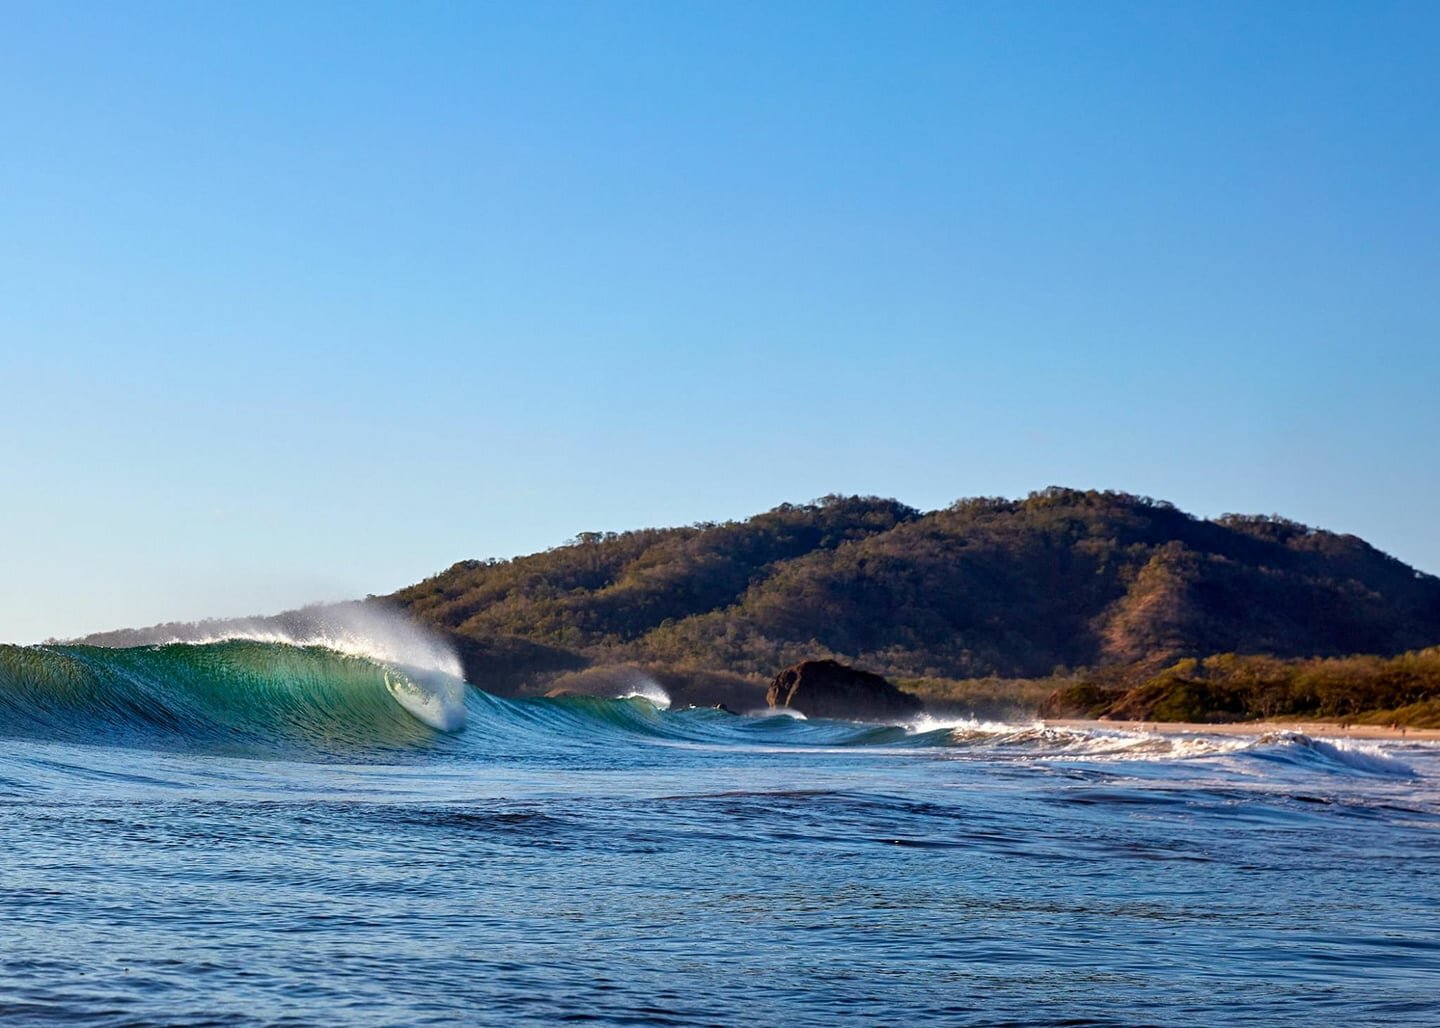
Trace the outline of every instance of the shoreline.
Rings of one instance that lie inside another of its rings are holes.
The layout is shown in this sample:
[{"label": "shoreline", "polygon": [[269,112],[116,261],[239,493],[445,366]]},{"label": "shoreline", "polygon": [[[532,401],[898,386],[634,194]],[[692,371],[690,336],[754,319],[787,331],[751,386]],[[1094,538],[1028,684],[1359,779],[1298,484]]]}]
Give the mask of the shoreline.
[{"label": "shoreline", "polygon": [[1146,732],[1163,735],[1196,734],[1213,734],[1235,736],[1259,736],[1273,732],[1298,732],[1311,737],[1430,742],[1440,741],[1440,729],[1432,728],[1394,727],[1364,724],[1284,720],[1272,720],[1209,724],[1185,722],[1099,720],[1078,719],[1041,719],[1046,727],[1098,730],[1112,729]]}]

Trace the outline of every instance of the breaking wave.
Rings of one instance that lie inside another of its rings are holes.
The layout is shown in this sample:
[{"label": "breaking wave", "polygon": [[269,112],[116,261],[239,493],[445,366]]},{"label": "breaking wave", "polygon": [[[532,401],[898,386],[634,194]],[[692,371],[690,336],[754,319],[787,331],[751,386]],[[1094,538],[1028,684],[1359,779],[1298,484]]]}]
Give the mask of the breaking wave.
[{"label": "breaking wave", "polygon": [[464,682],[460,678],[432,668],[410,667],[323,647],[248,640],[199,644],[185,643],[117,649],[86,646],[0,646],[0,731],[11,736],[47,738],[78,742],[165,746],[256,747],[303,743],[326,751],[371,746],[414,746],[439,733],[456,732],[465,724]]},{"label": "breaking wave", "polygon": [[1409,777],[1414,774],[1413,769],[1399,759],[1386,753],[1378,746],[1349,739],[1328,740],[1316,739],[1299,732],[1276,732],[1261,736],[1248,751],[1258,757],[1314,769],[1363,774]]}]

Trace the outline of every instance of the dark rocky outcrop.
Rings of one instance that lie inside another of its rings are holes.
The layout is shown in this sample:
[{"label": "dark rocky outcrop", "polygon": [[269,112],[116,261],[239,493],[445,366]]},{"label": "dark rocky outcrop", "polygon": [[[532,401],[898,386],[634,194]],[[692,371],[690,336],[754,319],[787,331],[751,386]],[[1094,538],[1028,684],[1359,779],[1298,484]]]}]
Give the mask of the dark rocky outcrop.
[{"label": "dark rocky outcrop", "polygon": [[833,660],[806,660],[778,673],[767,691],[766,700],[770,707],[794,710],[809,716],[842,719],[884,721],[914,716],[923,710],[923,703],[916,697],[899,689],[882,676],[853,668]]}]

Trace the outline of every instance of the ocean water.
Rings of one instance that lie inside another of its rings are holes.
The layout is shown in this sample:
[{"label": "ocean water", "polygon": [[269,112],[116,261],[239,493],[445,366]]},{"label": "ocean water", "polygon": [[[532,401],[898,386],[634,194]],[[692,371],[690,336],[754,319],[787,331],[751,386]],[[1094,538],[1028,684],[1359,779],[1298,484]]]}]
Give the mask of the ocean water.
[{"label": "ocean water", "polygon": [[1440,750],[1414,743],[1349,744],[1284,733],[1258,739],[1072,731],[970,722],[878,726],[667,707],[653,686],[627,699],[502,700],[446,674],[311,646],[238,641],[125,650],[0,647],[0,1019],[17,1024],[763,1024],[1440,1024]]}]

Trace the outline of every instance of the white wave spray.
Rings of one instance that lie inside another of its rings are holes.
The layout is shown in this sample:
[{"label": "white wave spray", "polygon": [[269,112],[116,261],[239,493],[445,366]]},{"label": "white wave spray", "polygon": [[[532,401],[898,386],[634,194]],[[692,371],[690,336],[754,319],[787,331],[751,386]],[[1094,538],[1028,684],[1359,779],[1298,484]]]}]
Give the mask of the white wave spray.
[{"label": "white wave spray", "polygon": [[667,710],[671,705],[671,698],[662,686],[651,677],[640,672],[635,672],[625,684],[622,691],[616,697],[620,699],[642,698],[660,710]]},{"label": "white wave spray", "polygon": [[354,602],[305,608],[270,617],[229,619],[181,625],[166,625],[123,633],[123,645],[211,644],[232,641],[247,641],[308,647],[321,647],[346,655],[368,659],[387,666],[386,683],[391,696],[412,716],[438,730],[454,733],[464,726],[466,719],[464,673],[457,654],[447,640],[395,609],[372,603]]}]

